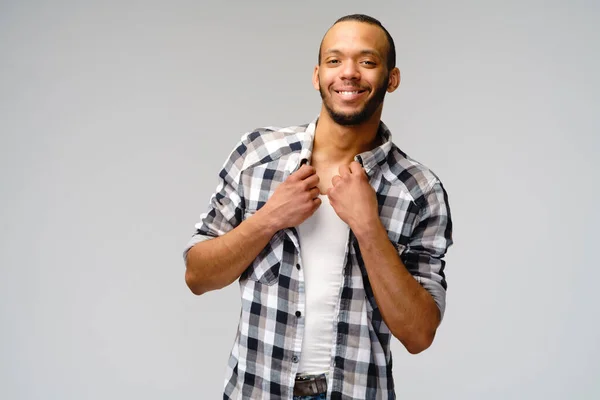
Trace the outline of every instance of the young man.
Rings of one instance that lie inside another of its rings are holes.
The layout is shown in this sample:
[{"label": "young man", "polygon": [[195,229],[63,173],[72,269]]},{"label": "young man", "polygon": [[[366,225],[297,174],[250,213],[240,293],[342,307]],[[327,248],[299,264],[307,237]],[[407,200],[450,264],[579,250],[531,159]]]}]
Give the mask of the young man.
[{"label": "young man", "polygon": [[398,88],[401,74],[395,66],[395,48],[392,38],[376,19],[363,15],[350,15],[337,20],[323,38],[312,82],[323,98],[320,116],[310,124],[282,129],[260,129],[244,135],[220,172],[220,183],[185,252],[187,284],[193,293],[200,294],[227,286],[239,278],[242,306],[239,328],[228,365],[224,391],[224,399],[330,398],[335,399],[395,399],[390,346],[392,334],[414,355],[429,347],[444,314],[446,286],[443,257],[452,242],[450,213],[446,192],[433,172],[410,158],[392,143],[390,130],[380,121],[385,94]]}]

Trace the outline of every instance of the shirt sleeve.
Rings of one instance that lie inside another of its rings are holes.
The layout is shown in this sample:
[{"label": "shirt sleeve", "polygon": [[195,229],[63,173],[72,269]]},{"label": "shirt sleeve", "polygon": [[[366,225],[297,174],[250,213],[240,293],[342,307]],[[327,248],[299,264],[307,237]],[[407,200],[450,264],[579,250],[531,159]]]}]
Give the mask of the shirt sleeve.
[{"label": "shirt sleeve", "polygon": [[415,278],[433,297],[440,311],[440,322],[444,315],[446,304],[446,294],[447,284],[444,271],[445,267],[444,257],[448,248],[452,245],[452,223],[447,193],[440,182],[436,181],[428,192],[419,200],[420,208],[417,223],[409,242],[401,255],[401,259],[409,271]]},{"label": "shirt sleeve", "polygon": [[241,223],[244,205],[242,188],[240,187],[241,175],[243,169],[244,159],[247,152],[247,147],[243,137],[242,139],[228,157],[219,173],[219,178],[217,188],[210,198],[208,210],[201,215],[199,220],[195,225],[195,231],[193,235],[189,240],[182,256],[186,262],[187,254],[194,245],[203,241],[212,239],[225,234]]}]

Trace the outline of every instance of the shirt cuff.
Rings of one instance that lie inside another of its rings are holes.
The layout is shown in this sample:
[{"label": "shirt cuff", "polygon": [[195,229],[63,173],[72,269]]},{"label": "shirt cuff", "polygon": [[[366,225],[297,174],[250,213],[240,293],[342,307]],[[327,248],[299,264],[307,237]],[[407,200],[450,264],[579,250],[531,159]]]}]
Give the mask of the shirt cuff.
[{"label": "shirt cuff", "polygon": [[187,262],[187,254],[191,248],[195,245],[199,243],[207,240],[214,239],[214,237],[206,235],[198,234],[194,234],[190,239],[187,244],[183,252],[183,256],[184,262]]},{"label": "shirt cuff", "polygon": [[415,277],[422,287],[428,291],[433,298],[440,312],[440,324],[443,319],[445,313],[446,303],[446,292],[442,285],[430,279],[419,276],[415,276]]}]

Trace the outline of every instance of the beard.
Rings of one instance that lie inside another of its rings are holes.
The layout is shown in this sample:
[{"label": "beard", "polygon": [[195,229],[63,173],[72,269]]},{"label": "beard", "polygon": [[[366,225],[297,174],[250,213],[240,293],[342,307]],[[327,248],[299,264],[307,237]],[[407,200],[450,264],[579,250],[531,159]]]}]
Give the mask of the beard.
[{"label": "beard", "polygon": [[359,125],[369,120],[378,108],[383,102],[387,89],[388,78],[386,77],[375,89],[372,97],[364,104],[362,108],[357,111],[349,113],[345,113],[334,110],[325,90],[321,84],[319,86],[319,91],[324,105],[332,120],[338,124],[344,126],[352,126]]}]

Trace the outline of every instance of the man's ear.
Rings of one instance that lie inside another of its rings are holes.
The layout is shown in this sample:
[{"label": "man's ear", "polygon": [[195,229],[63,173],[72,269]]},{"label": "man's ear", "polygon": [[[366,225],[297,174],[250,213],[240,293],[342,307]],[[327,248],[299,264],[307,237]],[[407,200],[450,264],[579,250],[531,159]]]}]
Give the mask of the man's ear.
[{"label": "man's ear", "polygon": [[390,93],[394,91],[399,87],[401,79],[400,72],[400,70],[396,67],[390,72],[389,76],[387,90]]},{"label": "man's ear", "polygon": [[313,86],[316,90],[318,90],[320,89],[319,80],[319,67],[318,65],[314,68],[312,80]]}]

